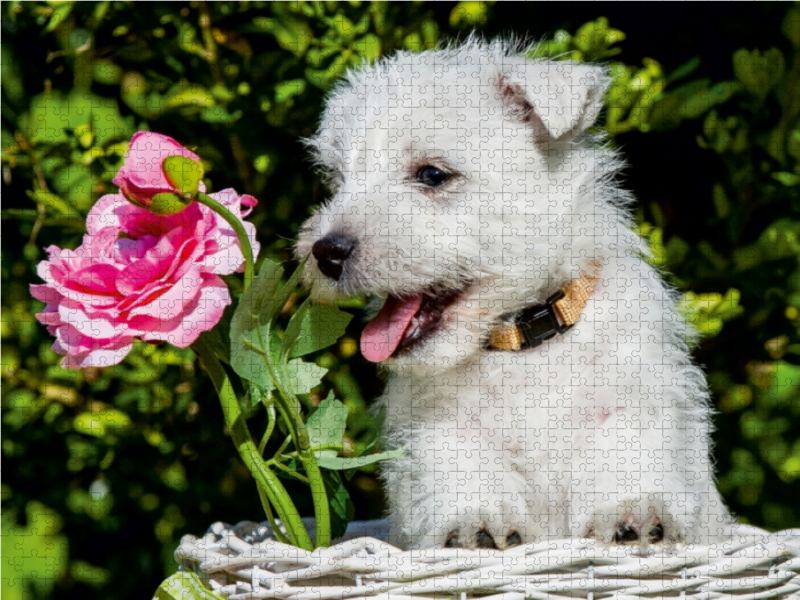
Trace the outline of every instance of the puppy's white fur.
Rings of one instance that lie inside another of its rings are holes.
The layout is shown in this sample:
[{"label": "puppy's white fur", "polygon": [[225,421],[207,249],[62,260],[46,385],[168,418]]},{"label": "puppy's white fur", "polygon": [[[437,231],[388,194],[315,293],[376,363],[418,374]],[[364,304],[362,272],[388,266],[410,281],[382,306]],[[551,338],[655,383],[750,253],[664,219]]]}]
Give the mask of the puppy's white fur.
[{"label": "puppy's white fur", "polygon": [[[609,79],[602,66],[524,59],[526,51],[508,43],[469,39],[465,44],[417,54],[404,52],[349,72],[328,99],[319,131],[310,142],[334,189],[332,198],[307,221],[298,239],[297,255],[306,256],[314,242],[332,233],[347,233],[359,242],[337,282],[322,275],[312,257],[305,279],[319,298],[355,295],[402,296],[434,287],[469,287],[446,314],[443,327],[423,344],[383,363],[391,375],[379,404],[386,408],[385,440],[390,448],[407,447],[406,459],[385,463],[382,472],[389,503],[393,542],[410,548],[442,545],[453,530],[469,545],[483,527],[500,547],[513,531],[525,542],[550,537],[591,535],[610,543],[619,522],[631,522],[646,540],[648,529],[660,519],[667,541],[711,542],[725,531],[731,519],[716,489],[710,453],[710,412],[704,375],[691,361],[687,343],[693,335],[675,309],[675,296],[642,257],[648,249],[631,230],[630,197],[615,181],[622,163],[611,148],[585,132],[599,115]],[[488,331],[502,319],[549,296],[596,261],[602,266],[599,282],[576,327],[536,348],[521,352],[499,352],[482,348]],[[428,188],[415,180],[416,171],[428,164],[455,175],[442,188]]]}]

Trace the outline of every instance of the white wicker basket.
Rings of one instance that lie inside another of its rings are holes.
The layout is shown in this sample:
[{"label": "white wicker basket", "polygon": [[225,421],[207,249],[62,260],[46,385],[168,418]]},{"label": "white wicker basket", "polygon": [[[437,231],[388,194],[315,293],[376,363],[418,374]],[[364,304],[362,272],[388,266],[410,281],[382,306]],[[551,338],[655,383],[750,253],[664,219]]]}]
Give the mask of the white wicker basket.
[{"label": "white wicker basket", "polygon": [[246,522],[233,526],[216,522],[202,538],[185,535],[175,555],[181,569],[195,572],[208,587],[229,600],[272,598],[295,600],[318,600],[365,597],[398,600],[405,599],[482,597],[486,600],[503,600],[584,598],[589,600],[646,598],[731,599],[800,598],[800,528],[771,534],[755,527],[739,525],[728,542],[715,546],[678,546],[669,550],[652,548],[644,556],[633,546],[608,546],[586,539],[560,539],[518,546],[505,551],[488,550],[438,549],[403,551],[385,542],[387,527],[385,520],[351,524],[345,537],[333,546],[309,552],[273,540],[268,525]]}]

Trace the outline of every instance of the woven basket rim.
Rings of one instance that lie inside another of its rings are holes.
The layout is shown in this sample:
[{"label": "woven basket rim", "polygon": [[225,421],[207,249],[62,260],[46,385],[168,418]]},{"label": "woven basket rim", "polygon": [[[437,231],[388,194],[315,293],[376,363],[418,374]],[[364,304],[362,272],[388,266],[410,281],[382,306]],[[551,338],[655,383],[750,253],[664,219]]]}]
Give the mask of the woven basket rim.
[{"label": "woven basket rim", "polygon": [[800,598],[800,528],[772,533],[749,525],[737,525],[726,542],[709,546],[691,545],[650,547],[644,554],[638,546],[610,546],[585,538],[550,539],[503,550],[437,548],[402,550],[375,536],[358,534],[372,531],[383,537],[389,532],[387,520],[352,523],[347,535],[329,547],[308,551],[271,540],[269,525],[244,521],[235,525],[215,523],[203,537],[185,536],[175,554],[181,569],[196,572],[210,589],[231,600],[249,600],[259,598],[279,598],[289,600],[323,600],[333,598],[394,598],[483,597],[500,600],[588,598],[596,600],[603,598],[704,598]]}]

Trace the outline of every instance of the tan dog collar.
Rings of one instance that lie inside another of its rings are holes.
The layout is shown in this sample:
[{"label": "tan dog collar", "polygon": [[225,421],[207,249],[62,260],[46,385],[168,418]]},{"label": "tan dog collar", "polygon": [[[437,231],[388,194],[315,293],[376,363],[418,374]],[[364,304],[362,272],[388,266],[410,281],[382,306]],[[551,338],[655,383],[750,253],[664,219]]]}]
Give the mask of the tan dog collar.
[{"label": "tan dog collar", "polygon": [[560,290],[548,298],[545,303],[523,309],[515,318],[514,323],[498,326],[490,331],[488,349],[507,351],[523,350],[536,347],[557,334],[562,334],[572,327],[579,319],[582,312],[595,288],[599,275],[599,265],[595,262],[592,273],[582,272],[579,278],[571,280]]}]

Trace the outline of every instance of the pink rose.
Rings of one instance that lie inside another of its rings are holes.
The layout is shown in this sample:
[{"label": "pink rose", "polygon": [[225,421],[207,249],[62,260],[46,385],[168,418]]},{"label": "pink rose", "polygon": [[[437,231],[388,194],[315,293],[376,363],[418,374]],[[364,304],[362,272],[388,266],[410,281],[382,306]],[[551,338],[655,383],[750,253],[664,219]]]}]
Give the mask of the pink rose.
[{"label": "pink rose", "polygon": [[201,180],[203,171],[199,157],[169,137],[154,132],[137,132],[133,137],[123,166],[113,180],[125,197],[136,205],[149,208],[158,214],[173,214],[184,209],[196,195],[198,190],[204,192],[205,188]]},{"label": "pink rose", "polygon": [[[31,295],[47,304],[37,318],[57,338],[52,349],[65,356],[61,366],[76,369],[91,366],[107,366],[119,363],[130,350],[134,339],[155,342],[165,341],[182,348],[192,344],[201,332],[209,330],[218,322],[231,299],[226,284],[218,277],[243,269],[244,259],[235,233],[225,220],[208,208],[195,202],[176,215],[159,216],[131,204],[120,194],[102,196],[87,216],[87,232],[80,247],[73,251],[52,247],[46,248],[51,258],[38,264],[38,273],[45,283],[31,286]],[[257,202],[252,196],[239,196],[229,189],[210,195],[238,217],[245,218]],[[256,255],[259,249],[252,223],[243,223]]]}]

